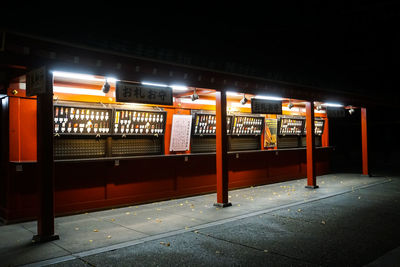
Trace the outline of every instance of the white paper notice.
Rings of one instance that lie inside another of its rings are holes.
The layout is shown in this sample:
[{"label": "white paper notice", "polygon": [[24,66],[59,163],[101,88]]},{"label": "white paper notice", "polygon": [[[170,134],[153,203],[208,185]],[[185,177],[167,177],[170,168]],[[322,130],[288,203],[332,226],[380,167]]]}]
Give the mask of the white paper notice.
[{"label": "white paper notice", "polygon": [[190,142],[191,131],[192,117],[191,115],[173,115],[172,126],[170,145],[170,151],[187,151],[189,150]]}]

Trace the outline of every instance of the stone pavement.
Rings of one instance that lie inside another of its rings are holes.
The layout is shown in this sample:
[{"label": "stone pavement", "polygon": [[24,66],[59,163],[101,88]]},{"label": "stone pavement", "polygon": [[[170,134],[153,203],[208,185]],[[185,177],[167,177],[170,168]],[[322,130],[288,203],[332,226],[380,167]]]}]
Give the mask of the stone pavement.
[{"label": "stone pavement", "polygon": [[31,239],[36,232],[36,222],[29,222],[12,225],[0,226],[0,266],[9,266],[29,264],[36,266],[52,265],[59,266],[177,266],[207,266],[212,264],[219,266],[245,265],[300,266],[362,266],[373,261],[400,245],[400,177],[364,177],[357,174],[333,174],[318,177],[319,188],[314,190],[303,188],[307,180],[303,179],[229,191],[229,199],[234,206],[222,209],[213,207],[217,194],[210,194],[192,197],[56,218],[56,233],[60,235],[60,240],[38,245],[32,244]]}]

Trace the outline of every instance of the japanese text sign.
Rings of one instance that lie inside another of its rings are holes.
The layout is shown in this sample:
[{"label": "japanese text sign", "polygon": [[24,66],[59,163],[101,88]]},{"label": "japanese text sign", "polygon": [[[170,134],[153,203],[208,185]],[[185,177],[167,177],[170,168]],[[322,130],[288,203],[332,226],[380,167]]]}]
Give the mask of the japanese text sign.
[{"label": "japanese text sign", "polygon": [[282,114],[282,101],[270,100],[252,98],[251,101],[251,113],[256,114]]},{"label": "japanese text sign", "polygon": [[174,114],[173,117],[171,134],[170,145],[170,151],[188,151],[190,146],[191,128],[192,120],[192,116],[190,115],[180,115]]},{"label": "japanese text sign", "polygon": [[141,103],[150,104],[173,105],[172,87],[163,87],[146,85],[142,85],[133,83],[118,81],[116,84],[116,101],[121,102]]},{"label": "japanese text sign", "polygon": [[345,109],[341,107],[327,107],[327,114],[328,118],[344,118],[346,115]]},{"label": "japanese text sign", "polygon": [[26,78],[26,96],[32,96],[45,93],[46,91],[46,67],[42,67],[31,71],[27,73]]}]

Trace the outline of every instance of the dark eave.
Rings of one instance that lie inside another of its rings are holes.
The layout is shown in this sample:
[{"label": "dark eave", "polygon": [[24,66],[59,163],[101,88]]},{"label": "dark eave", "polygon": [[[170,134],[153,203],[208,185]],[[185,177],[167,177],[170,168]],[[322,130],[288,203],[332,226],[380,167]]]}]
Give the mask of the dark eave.
[{"label": "dark eave", "polygon": [[[330,102],[339,102],[344,104],[358,106],[387,105],[396,104],[383,99],[372,98],[364,95],[336,90],[307,86],[246,75],[237,74],[200,67],[135,56],[130,54],[107,50],[99,48],[14,32],[4,32],[2,51],[0,51],[0,67],[2,72],[7,70],[12,71],[14,75],[23,73],[30,69],[45,65],[50,69],[93,74],[107,76],[114,76],[122,80],[139,81],[148,81],[172,84],[184,84],[192,87],[207,88],[219,90],[238,90],[244,93],[274,95],[297,99]],[[13,75],[6,73],[8,77]]]}]

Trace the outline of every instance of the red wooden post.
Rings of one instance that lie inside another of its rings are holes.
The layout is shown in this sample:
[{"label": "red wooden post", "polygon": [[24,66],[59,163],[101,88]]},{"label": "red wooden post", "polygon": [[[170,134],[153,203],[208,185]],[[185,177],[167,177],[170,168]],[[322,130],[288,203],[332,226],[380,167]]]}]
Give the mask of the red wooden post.
[{"label": "red wooden post", "polygon": [[361,108],[361,120],[362,140],[362,174],[365,175],[369,175],[368,160],[368,153],[367,134],[367,112],[366,108]]},{"label": "red wooden post", "polygon": [[307,184],[306,188],[313,188],[311,189],[318,188],[316,184],[315,160],[315,143],[314,120],[314,105],[313,101],[309,101],[311,102],[306,102],[306,141],[307,163]]},{"label": "red wooden post", "polygon": [[53,149],[53,74],[46,69],[46,92],[37,96],[37,156],[38,174],[39,202],[39,212],[37,228],[37,232],[38,234],[33,237],[33,242],[44,242],[59,239],[59,236],[54,234],[54,172]]},{"label": "red wooden post", "polygon": [[329,122],[328,118],[325,118],[324,121],[325,121],[324,124],[324,130],[322,136],[322,146],[325,147],[329,147]]},{"label": "red wooden post", "polygon": [[228,202],[228,185],[229,181],[228,172],[228,156],[227,151],[228,151],[227,128],[227,114],[226,107],[227,109],[226,95],[226,91],[217,91],[216,94],[216,162],[217,196],[217,202],[213,205],[220,207],[225,207],[233,205]]}]

